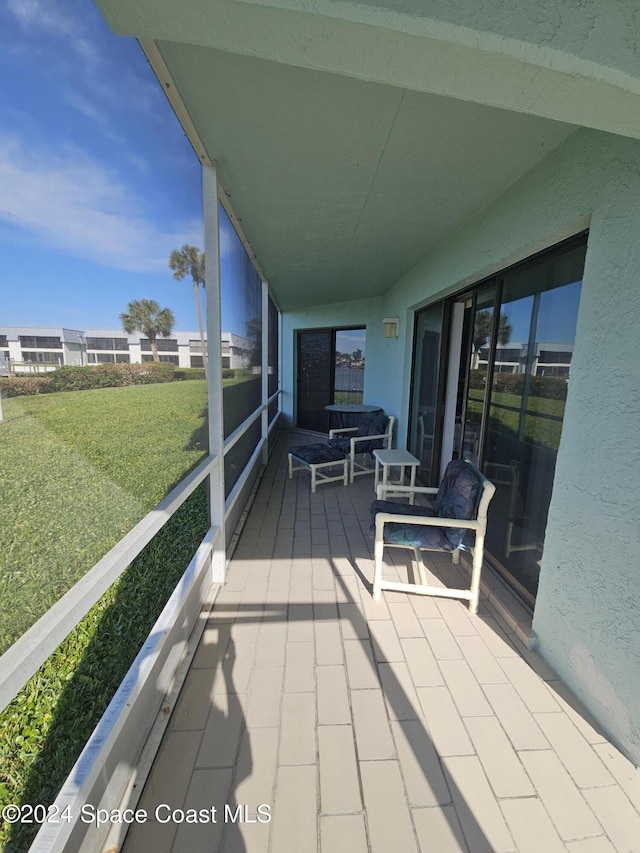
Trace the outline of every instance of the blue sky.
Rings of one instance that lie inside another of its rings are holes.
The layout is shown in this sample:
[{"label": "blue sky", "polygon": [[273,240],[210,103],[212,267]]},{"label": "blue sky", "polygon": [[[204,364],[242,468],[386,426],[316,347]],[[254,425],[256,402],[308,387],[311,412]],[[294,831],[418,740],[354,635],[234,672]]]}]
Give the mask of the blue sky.
[{"label": "blue sky", "polygon": [[119,328],[119,316],[131,299],[152,298],[175,313],[177,329],[197,329],[191,279],[175,282],[167,263],[170,252],[188,242],[203,248],[200,165],[136,41],[114,36],[89,0],[5,0],[0,6],[0,189],[0,325],[66,326],[73,328]]}]

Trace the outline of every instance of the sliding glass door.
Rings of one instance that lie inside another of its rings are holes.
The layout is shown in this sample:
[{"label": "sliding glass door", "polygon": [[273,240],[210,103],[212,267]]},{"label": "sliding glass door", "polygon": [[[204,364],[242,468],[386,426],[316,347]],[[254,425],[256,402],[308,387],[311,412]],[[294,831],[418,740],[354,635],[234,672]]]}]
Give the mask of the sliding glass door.
[{"label": "sliding glass door", "polygon": [[502,283],[500,310],[501,325],[507,334],[498,339],[491,357],[490,404],[485,426],[483,471],[498,487],[490,508],[486,546],[530,601],[535,598],[558,449],[560,442],[575,334],[585,250],[581,246],[529,268],[505,277]]},{"label": "sliding glass door", "polygon": [[421,461],[417,479],[422,483],[431,485],[437,473],[441,426],[439,414],[442,403],[440,383],[444,304],[440,303],[421,312],[416,319],[414,345],[413,384],[412,405],[410,419],[411,424],[409,445],[412,453]]},{"label": "sliding glass door", "polygon": [[417,315],[409,447],[421,460],[422,482],[437,483],[447,462],[453,457],[472,460],[497,487],[490,509],[487,536],[487,554],[523,598],[532,604],[535,599],[572,359],[586,244],[585,235],[503,273],[443,303],[426,308]]},{"label": "sliding glass door", "polygon": [[329,328],[297,331],[297,414],[296,423],[298,428],[326,433],[329,428],[329,415],[325,407],[332,404],[357,404],[363,402],[366,343],[366,328]]}]

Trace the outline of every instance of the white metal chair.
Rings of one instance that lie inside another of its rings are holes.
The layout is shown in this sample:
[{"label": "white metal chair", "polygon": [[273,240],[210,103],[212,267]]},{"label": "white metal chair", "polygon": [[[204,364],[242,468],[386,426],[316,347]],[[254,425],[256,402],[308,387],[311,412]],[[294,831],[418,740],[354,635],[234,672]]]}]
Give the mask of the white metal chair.
[{"label": "white metal chair", "polygon": [[[354,481],[355,476],[374,473],[373,456],[373,449],[391,449],[395,417],[377,413],[364,418],[360,426],[329,430],[329,445],[348,454],[350,483]],[[371,458],[372,462],[371,466],[365,464],[367,455]],[[363,456],[363,462],[357,462],[356,456]]]},{"label": "white metal chair", "polygon": [[[391,485],[379,484],[377,492],[378,500],[372,504],[372,522],[375,532],[373,599],[379,601],[382,589],[464,599],[469,601],[470,613],[477,613],[481,571],[483,559],[488,507],[496,488],[470,461],[454,460],[447,466],[440,488]],[[459,561],[459,553],[467,530],[474,532],[473,556],[470,589],[453,589],[428,586],[421,554],[422,550],[451,552],[454,564]],[[413,551],[416,563],[415,583],[403,583],[382,579],[383,552],[385,547],[402,547]],[[408,496],[412,494],[435,495],[434,509],[424,506],[409,506],[385,500],[389,496]]]}]

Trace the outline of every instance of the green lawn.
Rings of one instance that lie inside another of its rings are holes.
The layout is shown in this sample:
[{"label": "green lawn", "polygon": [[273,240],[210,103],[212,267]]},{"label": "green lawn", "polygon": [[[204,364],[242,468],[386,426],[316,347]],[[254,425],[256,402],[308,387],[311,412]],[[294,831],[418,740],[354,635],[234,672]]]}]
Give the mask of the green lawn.
[{"label": "green lawn", "polygon": [[192,381],[11,398],[3,402],[5,420],[0,425],[0,480],[3,484],[0,526],[0,652],[7,648],[160,500],[206,454],[206,382]]},{"label": "green lawn", "polygon": [[[204,455],[206,384],[202,381],[59,393],[3,401],[5,421],[0,423],[0,481],[3,485],[0,524],[0,637],[5,648],[43,613],[185,475]],[[206,491],[203,483],[191,496],[0,715],[0,807],[10,803],[51,804],[208,528]],[[0,824],[0,850],[25,853],[36,833],[37,824]]]},{"label": "green lawn", "polygon": [[[546,447],[557,452],[561,435],[562,421],[542,416],[550,414],[554,418],[564,417],[565,401],[531,396],[528,400],[525,428],[525,441]],[[491,397],[490,428],[496,431],[516,437],[519,433],[521,397],[515,394],[503,392],[494,392]],[[483,391],[471,390],[469,394],[468,412],[476,422],[480,421],[482,409]]]}]

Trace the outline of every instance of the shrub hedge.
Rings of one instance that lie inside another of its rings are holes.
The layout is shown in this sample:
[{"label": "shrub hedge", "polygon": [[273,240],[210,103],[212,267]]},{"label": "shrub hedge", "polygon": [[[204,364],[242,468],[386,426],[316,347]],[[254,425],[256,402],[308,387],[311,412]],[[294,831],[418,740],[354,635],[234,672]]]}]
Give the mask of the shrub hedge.
[{"label": "shrub hedge", "polygon": [[203,380],[206,378],[204,368],[175,368],[174,375],[174,381],[193,380]]},{"label": "shrub hedge", "polygon": [[[531,377],[530,396],[558,400],[566,400],[567,390],[567,383],[564,379],[555,377]],[[493,379],[493,389],[497,392],[503,392],[523,396],[525,373],[495,373]],[[471,370],[469,384],[470,389],[484,390],[486,383],[486,370]]]},{"label": "shrub hedge", "polygon": [[91,366],[64,366],[46,375],[34,376],[12,376],[0,379],[0,390],[5,397],[23,396],[62,391],[88,390],[98,388],[130,386],[174,381],[175,375],[175,366],[169,363],[119,364],[114,363]]}]

